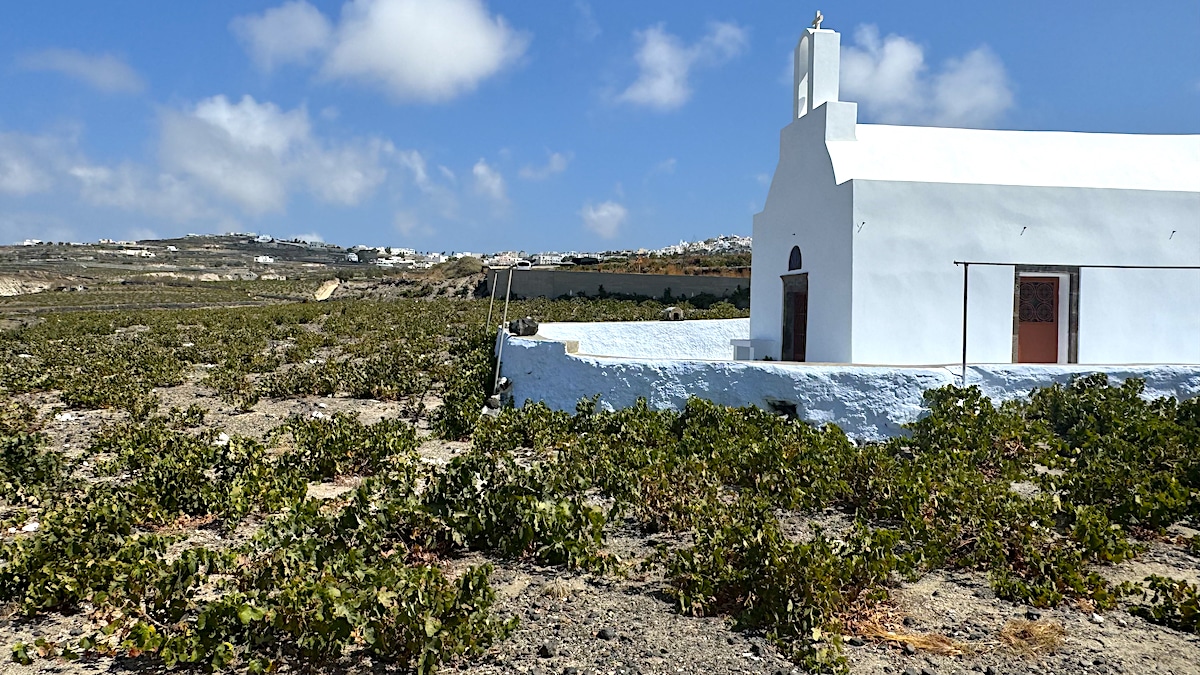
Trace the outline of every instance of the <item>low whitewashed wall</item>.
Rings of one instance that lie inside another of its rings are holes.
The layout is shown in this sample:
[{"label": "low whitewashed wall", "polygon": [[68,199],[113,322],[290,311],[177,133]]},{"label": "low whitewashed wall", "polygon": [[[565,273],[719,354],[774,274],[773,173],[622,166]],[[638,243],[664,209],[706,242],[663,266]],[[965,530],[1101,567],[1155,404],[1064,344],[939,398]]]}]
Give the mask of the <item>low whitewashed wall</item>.
[{"label": "low whitewashed wall", "polygon": [[[643,396],[654,409],[680,409],[692,395],[724,405],[770,407],[772,403],[794,404],[799,417],[815,424],[834,423],[854,437],[872,441],[903,434],[902,425],[915,420],[923,413],[922,395],[925,390],[959,382],[959,367],[896,367],[794,364],[753,361],[703,360],[692,358],[625,358],[567,353],[565,342],[505,335],[501,373],[513,381],[512,397],[519,406],[527,400],[540,401],[555,409],[573,411],[578,400],[600,394],[601,408],[614,409],[630,406]],[[1184,400],[1200,395],[1200,365],[1124,366],[999,365],[969,365],[966,383],[978,385],[994,402],[1025,396],[1036,387],[1069,382],[1074,376],[1104,371],[1116,382],[1132,376],[1146,379],[1146,396],[1173,396]],[[566,324],[543,324],[544,339]],[[660,337],[665,346],[678,343],[673,337]]]},{"label": "low whitewashed wall", "polygon": [[540,324],[538,337],[559,341],[578,341],[578,354],[651,359],[666,358],[680,359],[731,360],[733,353],[731,340],[749,338],[749,318],[708,320],[623,322],[564,322]]}]

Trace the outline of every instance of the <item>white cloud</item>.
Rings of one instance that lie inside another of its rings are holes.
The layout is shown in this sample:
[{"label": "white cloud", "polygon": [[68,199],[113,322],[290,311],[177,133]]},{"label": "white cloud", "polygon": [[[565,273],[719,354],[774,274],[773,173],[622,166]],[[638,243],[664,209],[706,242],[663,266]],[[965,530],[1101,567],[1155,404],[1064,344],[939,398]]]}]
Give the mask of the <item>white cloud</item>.
[{"label": "white cloud", "polygon": [[296,167],[313,193],[320,199],[326,202],[351,206],[359,204],[373,192],[386,178],[386,170],[379,164],[379,156],[394,153],[392,143],[373,139],[367,142],[324,148],[311,147],[299,157]]},{"label": "white cloud", "polygon": [[678,38],[665,32],[660,25],[635,33],[641,45],[636,56],[640,71],[639,78],[619,96],[620,100],[662,109],[678,108],[691,96],[687,78],[692,64],[687,50]]},{"label": "white cloud", "polygon": [[475,189],[477,193],[482,194],[498,202],[503,202],[507,200],[505,182],[502,175],[495,169],[489,165],[481,158],[473,167],[472,172],[475,179]]},{"label": "white cloud", "polygon": [[564,172],[572,158],[571,154],[565,154],[557,152],[551,152],[545,165],[541,166],[526,166],[520,169],[519,174],[520,177],[527,180],[544,180],[554,175]]},{"label": "white cloud", "polygon": [[[304,107],[286,111],[269,102],[260,103],[248,96],[235,103],[217,95],[184,108],[161,110],[157,163],[121,162],[108,163],[91,160],[80,150],[76,130],[42,136],[0,131],[0,198],[15,204],[30,195],[48,194],[66,212],[92,213],[98,207],[146,215],[160,222],[200,222],[198,227],[207,231],[245,230],[234,217],[235,208],[252,215],[284,210],[293,193],[305,193],[320,201],[344,205],[359,205],[387,180],[386,163],[405,156],[384,139],[373,138],[332,141],[315,136]],[[449,214],[455,209],[452,190],[431,188],[430,204]],[[37,231],[25,230],[38,220],[8,218],[8,231],[44,239]],[[115,230],[127,232],[142,225],[129,224]],[[12,207],[5,203],[4,210],[13,214]]]},{"label": "white cloud", "polygon": [[108,93],[136,93],[143,90],[144,84],[140,76],[120,58],[111,54],[87,54],[78,50],[62,49],[49,49],[22,55],[17,61],[17,66],[25,70],[44,72],[55,72],[85,83],[98,90]]},{"label": "white cloud", "polygon": [[1003,64],[988,47],[979,47],[962,57],[948,60],[943,70],[934,78],[934,105],[938,112],[936,119],[937,123],[950,126],[980,126],[996,120],[1013,105],[1014,99]]},{"label": "white cloud", "polygon": [[4,211],[0,213],[0,244],[11,243],[18,243],[28,238],[34,238],[46,241],[74,241],[80,238],[78,231],[72,226],[67,225],[61,217],[52,214]]},{"label": "white cloud", "polygon": [[259,104],[247,95],[238,104],[232,104],[222,95],[201,102],[193,109],[185,112],[169,111],[163,114],[159,152],[163,163],[171,170],[190,176],[218,194],[233,201],[252,214],[283,210],[286,202],[288,177],[285,165],[285,155],[294,143],[302,142],[309,134],[307,116],[302,109],[284,114],[272,103]]},{"label": "white cloud", "polygon": [[216,218],[220,215],[210,207],[192,184],[168,173],[152,173],[131,163],[124,163],[114,167],[82,163],[68,169],[68,174],[78,180],[81,198],[89,204],[139,212],[180,222],[206,217]]},{"label": "white cloud", "polygon": [[16,133],[0,133],[0,193],[21,197],[39,193],[51,193],[56,201],[68,203],[74,195],[90,206],[112,207],[139,212],[178,222],[203,217],[218,217],[217,212],[208,206],[195,183],[166,172],[155,172],[133,163],[125,162],[115,166],[105,166],[88,160],[78,148],[78,140],[72,134],[39,136]]},{"label": "white cloud", "polygon": [[47,190],[51,183],[50,178],[26,158],[13,154],[7,154],[0,148],[0,192],[19,195],[26,195]]},{"label": "white cloud", "polygon": [[303,107],[288,112],[269,102],[260,103],[245,95],[239,103],[232,103],[223,96],[216,96],[200,102],[190,110],[165,112],[162,116],[160,158],[167,169],[189,177],[253,214],[284,210],[291,185],[296,182],[306,183],[315,196],[327,202],[354,205],[369,195],[386,178],[386,170],[380,165],[380,157],[394,152],[390,143],[378,139],[331,146],[313,137],[307,113]]},{"label": "white cloud", "polygon": [[0,194],[23,196],[48,191],[53,185],[53,167],[50,166],[61,152],[54,139],[15,133],[0,133]]},{"label": "white cloud", "polygon": [[270,9],[258,15],[238,16],[230,22],[230,28],[243,44],[258,67],[267,72],[287,63],[305,63],[328,47],[333,30],[327,18],[316,8],[304,0],[294,0]]},{"label": "white cloud", "polygon": [[510,27],[503,17],[491,15],[481,0],[352,0],[343,7],[341,21],[321,72],[324,77],[364,82],[381,88],[398,100],[445,101],[472,90],[481,82],[516,62],[524,54],[529,38]]},{"label": "white cloud", "polygon": [[992,124],[1013,106],[1014,96],[1003,64],[987,46],[981,46],[958,58],[949,59],[934,73],[926,66],[923,47],[902,36],[891,34],[881,39],[877,26],[859,26],[855,33],[855,45],[843,47],[841,65],[841,90],[843,99],[857,101],[863,108],[864,116],[882,123],[974,127]]},{"label": "white cloud", "polygon": [[740,54],[748,41],[747,31],[733,23],[713,22],[704,37],[691,46],[685,45],[678,37],[667,32],[661,24],[634,33],[639,46],[635,59],[639,67],[639,77],[617,97],[619,101],[645,106],[660,110],[672,110],[681,106],[691,97],[690,74],[696,65],[715,66],[724,63]]},{"label": "white cloud", "polygon": [[604,238],[609,239],[615,237],[627,218],[627,209],[622,205],[612,201],[607,201],[594,205],[590,202],[585,204],[581,212],[584,227]]},{"label": "white cloud", "polygon": [[304,234],[294,234],[291,238],[310,243],[322,243],[325,241],[322,235],[316,232],[312,232]]},{"label": "white cloud", "polygon": [[407,237],[426,235],[433,233],[434,230],[423,222],[422,218],[412,211],[400,211],[394,214],[393,225],[398,232]]},{"label": "white cloud", "polygon": [[580,38],[586,42],[594,41],[601,34],[602,30],[594,15],[591,5],[584,0],[575,0],[574,7],[579,16],[578,17],[576,32]]},{"label": "white cloud", "polygon": [[[647,185],[654,179],[660,176],[666,176],[673,175],[677,168],[677,159],[672,157],[663,160],[655,164],[648,170],[643,179],[643,184]],[[619,197],[623,197],[620,184],[617,187]]]},{"label": "white cloud", "polygon": [[428,193],[433,189],[433,184],[428,175],[425,158],[417,150],[410,150],[408,151],[401,151],[397,156],[399,162],[412,173],[414,182],[421,191]]},{"label": "white cloud", "polygon": [[[436,180],[429,172],[426,159],[417,149],[395,152],[397,162],[411,174],[413,183],[424,197],[426,204],[443,218],[452,219],[457,216],[459,207],[458,198],[452,186],[457,182],[454,173],[447,167],[438,164],[438,173],[450,186]],[[409,212],[404,218],[415,217]],[[398,228],[401,221],[395,221]]]},{"label": "white cloud", "polygon": [[266,151],[274,155],[281,155],[295,144],[310,137],[310,126],[306,110],[298,108],[290,112],[283,112],[271,102],[257,103],[252,96],[246,95],[236,104],[229,102],[222,94],[199,102],[194,108],[193,117],[213,129],[223,131],[232,143],[242,149]]}]

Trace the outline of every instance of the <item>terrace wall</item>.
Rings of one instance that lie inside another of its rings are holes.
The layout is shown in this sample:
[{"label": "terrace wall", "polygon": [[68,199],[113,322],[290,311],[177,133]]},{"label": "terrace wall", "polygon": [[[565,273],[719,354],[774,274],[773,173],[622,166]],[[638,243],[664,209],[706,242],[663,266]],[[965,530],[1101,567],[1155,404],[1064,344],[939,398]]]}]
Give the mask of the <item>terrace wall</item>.
[{"label": "terrace wall", "polygon": [[[703,294],[724,297],[730,296],[738,290],[750,288],[750,279],[745,277],[730,277],[681,275],[636,274],[601,272],[526,269],[512,271],[512,298],[583,296],[597,297],[602,287],[605,293],[634,295],[660,298],[669,289],[673,298],[681,299]],[[498,297],[503,297],[508,283],[509,273],[506,269],[487,271],[487,291],[490,295],[494,284],[499,283],[496,292]]]},{"label": "terrace wall", "polygon": [[[925,411],[921,396],[926,390],[960,382],[960,366],[901,367],[810,364],[708,359],[685,355],[674,358],[585,354],[590,336],[594,340],[599,330],[544,323],[540,335],[527,339],[500,333],[497,342],[503,341],[501,374],[513,381],[512,397],[519,406],[528,400],[540,401],[555,409],[573,411],[578,401],[599,394],[602,409],[615,409],[630,406],[643,396],[656,409],[681,409],[691,395],[725,405],[785,408],[792,405],[800,418],[815,424],[835,423],[854,438],[877,440],[904,434],[902,425],[916,420]],[[1183,400],[1200,395],[1200,365],[1152,365],[1120,366],[980,364],[967,366],[967,383],[977,385],[996,402],[1027,396],[1035,388],[1069,381],[1075,377],[1100,371],[1116,382],[1135,376],[1146,380],[1146,397],[1172,396]],[[741,328],[718,321],[676,322],[638,322],[644,325],[664,326],[677,332],[673,338],[659,334],[656,340],[663,345],[698,345],[720,332],[728,333]],[[573,330],[576,338],[548,339],[552,335],[565,336]],[[642,328],[624,328],[634,334]]]}]

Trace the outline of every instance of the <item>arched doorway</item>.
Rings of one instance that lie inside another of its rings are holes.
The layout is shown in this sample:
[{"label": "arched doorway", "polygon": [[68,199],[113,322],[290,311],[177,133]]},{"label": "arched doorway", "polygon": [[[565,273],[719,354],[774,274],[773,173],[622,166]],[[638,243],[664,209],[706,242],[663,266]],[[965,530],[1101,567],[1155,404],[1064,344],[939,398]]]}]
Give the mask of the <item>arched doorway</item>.
[{"label": "arched doorway", "polygon": [[802,254],[799,246],[794,246],[789,255],[788,268],[789,272],[781,277],[783,285],[782,338],[781,358],[785,361],[806,361],[808,293],[808,273],[799,271],[802,267]]}]

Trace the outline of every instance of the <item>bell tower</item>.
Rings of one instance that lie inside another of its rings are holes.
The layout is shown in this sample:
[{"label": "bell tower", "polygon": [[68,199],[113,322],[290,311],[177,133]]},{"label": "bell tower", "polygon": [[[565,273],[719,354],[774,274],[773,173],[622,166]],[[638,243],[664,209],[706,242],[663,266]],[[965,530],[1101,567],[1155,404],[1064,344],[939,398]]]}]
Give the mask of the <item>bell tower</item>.
[{"label": "bell tower", "polygon": [[840,34],[832,30],[819,28],[824,18],[818,10],[811,27],[805,29],[794,52],[794,119],[802,117],[826,102],[838,101],[840,66]]}]

